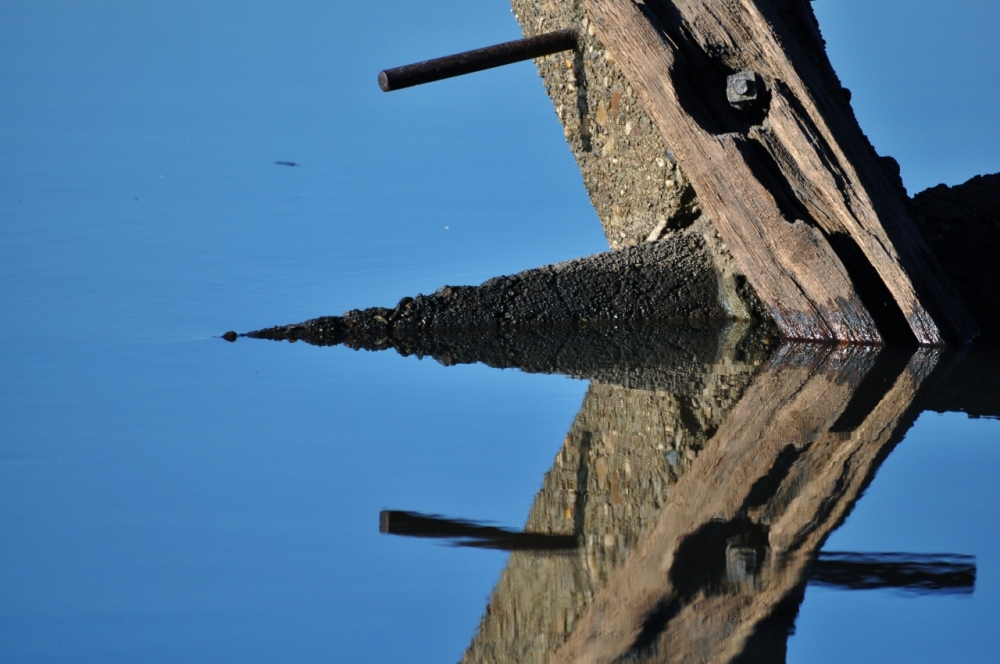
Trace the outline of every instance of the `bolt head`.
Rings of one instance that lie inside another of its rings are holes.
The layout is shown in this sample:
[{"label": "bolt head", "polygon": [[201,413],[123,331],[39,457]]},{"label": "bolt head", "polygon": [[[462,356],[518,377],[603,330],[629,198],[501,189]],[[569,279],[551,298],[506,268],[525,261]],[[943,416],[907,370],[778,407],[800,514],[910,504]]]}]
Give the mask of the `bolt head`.
[{"label": "bolt head", "polygon": [[742,108],[758,100],[760,86],[758,77],[755,72],[748,70],[731,75],[727,79],[727,98],[730,103],[738,108]]}]

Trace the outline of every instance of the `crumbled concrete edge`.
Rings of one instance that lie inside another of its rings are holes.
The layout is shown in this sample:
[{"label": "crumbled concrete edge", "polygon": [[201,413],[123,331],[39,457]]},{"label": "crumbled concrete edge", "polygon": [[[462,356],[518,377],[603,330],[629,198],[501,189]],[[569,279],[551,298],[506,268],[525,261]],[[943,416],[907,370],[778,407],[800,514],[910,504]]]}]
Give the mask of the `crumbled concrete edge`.
[{"label": "crumbled concrete edge", "polygon": [[[520,358],[531,348],[556,347],[571,337],[586,345],[608,343],[608,335],[621,335],[621,330],[655,326],[718,328],[733,320],[752,321],[751,312],[745,308],[737,310],[729,303],[704,230],[696,227],[663,240],[491,279],[479,286],[444,286],[433,294],[405,297],[393,308],[375,307],[247,333],[250,338],[307,342],[316,345],[345,345],[356,349],[381,350],[393,348],[404,355],[434,356],[446,364],[469,361],[486,361],[500,367],[511,352]],[[761,338],[777,336],[772,325],[761,324]],[[507,356],[488,350],[490,344]],[[225,338],[232,341],[238,336],[233,333]]]}]

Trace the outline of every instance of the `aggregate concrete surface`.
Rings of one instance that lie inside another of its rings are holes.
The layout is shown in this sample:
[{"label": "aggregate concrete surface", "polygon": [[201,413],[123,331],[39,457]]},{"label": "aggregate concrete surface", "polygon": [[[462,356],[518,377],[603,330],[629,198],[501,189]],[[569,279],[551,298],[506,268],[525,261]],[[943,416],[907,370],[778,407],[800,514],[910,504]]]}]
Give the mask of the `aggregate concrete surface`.
[{"label": "aggregate concrete surface", "polygon": [[[394,308],[376,307],[250,332],[244,336],[261,339],[301,341],[317,345],[343,344],[358,349],[379,350],[395,348],[403,354],[431,355],[446,363],[469,361],[468,356],[498,366],[508,366],[512,355],[551,356],[551,352],[538,352],[541,345],[565,353],[573,347],[571,336],[576,344],[591,345],[585,340],[603,338],[616,327],[669,324],[702,327],[719,327],[736,318],[751,319],[746,315],[734,315],[705,237],[698,231],[670,235],[660,241],[491,279],[479,286],[444,286],[433,294],[404,297]],[[744,286],[743,297],[752,301],[752,294]],[[227,340],[236,340],[236,333],[227,333]]]},{"label": "aggregate concrete surface", "polygon": [[[701,212],[697,196],[613,58],[598,41],[579,0],[512,0],[512,9],[526,37],[568,27],[576,27],[581,39],[577,50],[534,60],[613,251],[492,279],[479,286],[445,286],[433,294],[404,297],[394,308],[375,307],[252,332],[244,336],[377,350],[393,348],[404,354],[431,355],[442,360],[479,357],[496,366],[507,366],[499,351],[517,356],[573,338],[577,345],[604,333],[580,331],[589,327],[672,323],[717,325],[726,320],[758,321],[765,327],[762,338],[774,333],[764,309],[708,217]],[[911,215],[980,327],[982,341],[1000,342],[1000,176],[979,176],[957,187],[937,186],[906,200]],[[895,160],[884,156],[881,163],[903,197],[907,195]],[[239,335],[230,331],[223,337],[233,342]],[[489,352],[487,340],[498,348]]]}]

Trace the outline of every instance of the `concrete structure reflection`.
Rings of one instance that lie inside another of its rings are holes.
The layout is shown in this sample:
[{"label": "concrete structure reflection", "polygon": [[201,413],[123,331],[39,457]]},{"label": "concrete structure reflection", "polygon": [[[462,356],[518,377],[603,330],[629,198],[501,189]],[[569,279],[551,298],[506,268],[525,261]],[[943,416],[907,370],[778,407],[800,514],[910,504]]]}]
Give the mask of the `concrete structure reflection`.
[{"label": "concrete structure reflection", "polygon": [[899,357],[862,347],[836,348],[804,345],[783,347],[772,357],[689,470],[673,485],[670,500],[623,564],[597,593],[568,638],[555,649],[548,661],[599,662],[626,661],[783,661],[786,638],[804,592],[810,568],[823,541],[840,524],[883,459],[916,417],[914,401],[938,360],[937,351],[920,350],[906,358],[903,368]]},{"label": "concrete structure reflection", "polygon": [[[958,351],[786,344],[773,350],[740,327],[716,334],[684,332],[672,351],[651,362],[648,356],[573,362],[575,375],[587,375],[593,382],[521,532],[410,512],[383,512],[381,530],[391,534],[449,539],[459,545],[511,550],[512,554],[463,662],[780,662],[808,582],[853,589],[892,588],[916,592],[973,592],[976,571],[973,558],[953,555],[818,553],[826,539],[844,520],[879,467],[922,410],[964,410],[974,415],[999,415],[997,354],[972,348]],[[529,371],[542,369],[527,353],[523,359]],[[462,360],[471,361],[477,353],[467,348]]]},{"label": "concrete structure reflection", "polygon": [[[926,558],[896,554],[817,554],[826,538],[842,522],[878,468],[924,407],[956,410],[956,381],[969,386],[970,363],[933,349],[910,350],[785,344],[772,354],[760,345],[749,351],[733,331],[717,338],[716,355],[654,375],[671,375],[670,385],[631,387],[595,380],[533,507],[522,537],[530,534],[540,546],[495,546],[514,550],[463,662],[780,662],[806,586],[810,581],[850,588],[894,587],[921,592],[971,592],[975,579],[974,560],[958,556]],[[447,520],[436,519],[436,536],[448,537]],[[506,531],[492,542],[515,542]],[[997,410],[990,402],[976,409]]]}]

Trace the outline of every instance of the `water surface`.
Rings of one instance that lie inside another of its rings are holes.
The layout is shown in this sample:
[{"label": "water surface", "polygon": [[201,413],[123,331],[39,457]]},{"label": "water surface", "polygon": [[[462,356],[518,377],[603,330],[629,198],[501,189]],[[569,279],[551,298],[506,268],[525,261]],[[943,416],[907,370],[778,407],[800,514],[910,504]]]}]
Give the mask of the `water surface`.
[{"label": "water surface", "polygon": [[[433,359],[264,342],[225,343],[215,336],[396,301],[401,297],[593,253],[607,247],[555,117],[530,62],[393,96],[379,93],[374,74],[383,67],[520,36],[506,3],[392,3],[377,7],[302,2],[282,6],[166,3],[0,3],[0,322],[0,662],[455,661],[492,643],[489,598],[515,597],[521,572],[544,566],[559,583],[530,586],[532,643],[510,638],[503,646],[533,653],[574,646],[596,600],[634,608],[620,641],[597,646],[638,659],[696,635],[680,629],[690,617],[712,616],[707,603],[762,597],[753,617],[774,615],[773,597],[786,591],[796,600],[795,633],[773,620],[774,648],[787,643],[789,661],[994,661],[1000,649],[992,623],[998,609],[996,389],[962,378],[996,365],[993,351],[961,357],[831,355],[829,349],[749,347],[705,330],[673,340],[615,333],[619,356],[574,364],[547,356],[530,364],[444,366]],[[707,473],[724,433],[757,464],[736,464],[746,481],[718,493],[720,524],[771,524],[763,514],[781,492],[828,476],[808,464],[818,442],[868,452],[852,477],[875,476],[828,504],[847,517],[839,529],[831,519],[783,569],[766,567],[787,549],[760,543],[759,530],[723,531],[724,566],[690,573],[700,583],[676,586],[677,574],[619,595],[613,577],[640,569],[642,546],[672,551],[713,518],[691,498],[689,520],[665,521],[680,489]],[[862,84],[845,77],[875,144],[900,137],[887,126],[954,146],[948,154],[909,141],[912,159],[895,152],[916,184],[960,180],[987,169],[983,131],[931,137],[936,116],[899,118],[911,100],[880,121]],[[788,375],[817,391],[808,432],[762,438],[760,458],[739,436],[760,414],[747,398],[788,388]],[[439,539],[379,533],[386,510],[449,518],[429,524],[464,537]],[[874,439],[833,430],[860,390],[847,425],[863,426],[890,392]],[[959,106],[994,117],[990,95],[968,93]],[[808,572],[819,539],[828,554],[825,576]],[[753,502],[735,495],[769,476]],[[744,636],[760,623],[736,617]]]}]

